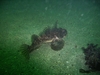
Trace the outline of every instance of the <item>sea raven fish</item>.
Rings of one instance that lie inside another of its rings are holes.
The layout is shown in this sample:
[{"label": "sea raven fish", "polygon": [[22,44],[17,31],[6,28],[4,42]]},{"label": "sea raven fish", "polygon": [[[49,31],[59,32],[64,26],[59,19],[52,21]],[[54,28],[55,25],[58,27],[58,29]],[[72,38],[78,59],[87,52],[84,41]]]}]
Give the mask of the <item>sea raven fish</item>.
[{"label": "sea raven fish", "polygon": [[39,35],[33,34],[31,37],[31,41],[32,41],[31,45],[23,44],[21,47],[22,53],[25,57],[29,59],[30,58],[29,55],[31,52],[37,49],[44,43],[50,43],[51,50],[52,49],[56,51],[61,50],[63,48],[64,44],[64,42],[63,37],[67,35],[67,30],[62,28],[58,28],[57,26],[57,22],[56,22],[53,27],[46,27]]}]

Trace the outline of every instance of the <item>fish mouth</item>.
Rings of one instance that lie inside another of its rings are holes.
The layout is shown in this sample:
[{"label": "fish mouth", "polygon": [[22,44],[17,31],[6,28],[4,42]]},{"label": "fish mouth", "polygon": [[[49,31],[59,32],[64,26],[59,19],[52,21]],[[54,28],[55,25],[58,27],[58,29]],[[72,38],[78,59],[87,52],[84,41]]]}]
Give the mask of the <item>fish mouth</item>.
[{"label": "fish mouth", "polygon": [[53,41],[60,40],[60,38],[58,38],[55,34],[54,38],[49,39],[44,42],[49,43],[51,43]]},{"label": "fish mouth", "polygon": [[51,47],[52,50],[57,51],[61,50],[63,48],[64,44],[64,40],[60,38],[59,39],[56,35],[55,37],[49,40],[46,40],[45,43],[51,43],[50,47]]}]

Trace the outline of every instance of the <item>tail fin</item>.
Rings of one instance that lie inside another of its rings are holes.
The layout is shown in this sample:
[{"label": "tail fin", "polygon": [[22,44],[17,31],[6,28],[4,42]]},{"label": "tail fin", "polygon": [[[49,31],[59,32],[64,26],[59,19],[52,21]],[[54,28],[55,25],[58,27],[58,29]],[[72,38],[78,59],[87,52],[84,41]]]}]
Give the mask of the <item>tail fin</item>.
[{"label": "tail fin", "polygon": [[29,53],[30,55],[30,46],[26,44],[22,44],[24,45],[21,45],[20,49],[21,47],[21,54],[27,59],[31,58],[30,57]]}]

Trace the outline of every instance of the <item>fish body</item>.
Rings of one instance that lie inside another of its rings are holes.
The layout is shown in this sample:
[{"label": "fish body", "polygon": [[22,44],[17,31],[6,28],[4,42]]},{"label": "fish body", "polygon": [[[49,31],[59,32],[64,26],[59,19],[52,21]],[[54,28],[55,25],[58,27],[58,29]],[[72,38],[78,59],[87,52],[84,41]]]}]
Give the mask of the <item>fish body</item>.
[{"label": "fish body", "polygon": [[[58,48],[57,47],[61,45],[55,45],[55,41],[57,43],[61,42],[62,46],[61,44],[62,47],[59,48],[61,49],[62,48],[64,44],[63,42],[64,42],[62,39],[63,37],[67,35],[67,30],[62,28],[58,28],[57,25],[57,21],[53,27],[48,27],[43,30],[43,32],[42,32],[38,35],[33,34],[31,38],[32,44],[30,46],[25,44],[24,45],[26,46],[23,46],[27,48],[25,49],[24,47],[23,53],[25,56],[28,55],[27,57],[29,58],[29,54],[33,51],[37,49],[44,43],[51,43],[52,48],[51,46],[51,48],[53,49],[57,49],[58,51]],[[53,46],[54,45],[56,46]]]}]

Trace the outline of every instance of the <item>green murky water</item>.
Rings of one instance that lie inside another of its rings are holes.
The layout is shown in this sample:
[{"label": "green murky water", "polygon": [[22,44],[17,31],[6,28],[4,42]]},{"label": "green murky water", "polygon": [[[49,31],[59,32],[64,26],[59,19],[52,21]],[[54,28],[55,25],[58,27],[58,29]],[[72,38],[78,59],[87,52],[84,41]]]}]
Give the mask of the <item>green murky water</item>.
[{"label": "green murky water", "polygon": [[[0,2],[0,75],[83,75],[83,74],[78,72],[80,68],[85,68],[87,67],[83,64],[85,63],[84,56],[83,51],[82,53],[81,47],[86,46],[87,43],[92,43],[99,44],[100,47],[100,1],[98,0],[4,0]],[[64,38],[65,44],[63,49],[59,51],[55,51],[50,48],[48,44],[44,44],[38,49],[30,54],[30,60],[27,61],[24,56],[20,53],[20,47],[22,44],[26,44],[30,45],[31,43],[31,36],[32,34],[36,34],[38,35],[45,27],[49,26],[53,26],[54,24],[58,19],[58,27],[61,27],[67,29],[68,33],[66,37]],[[86,75],[99,75],[100,72],[93,72],[95,73],[84,74]]]}]

